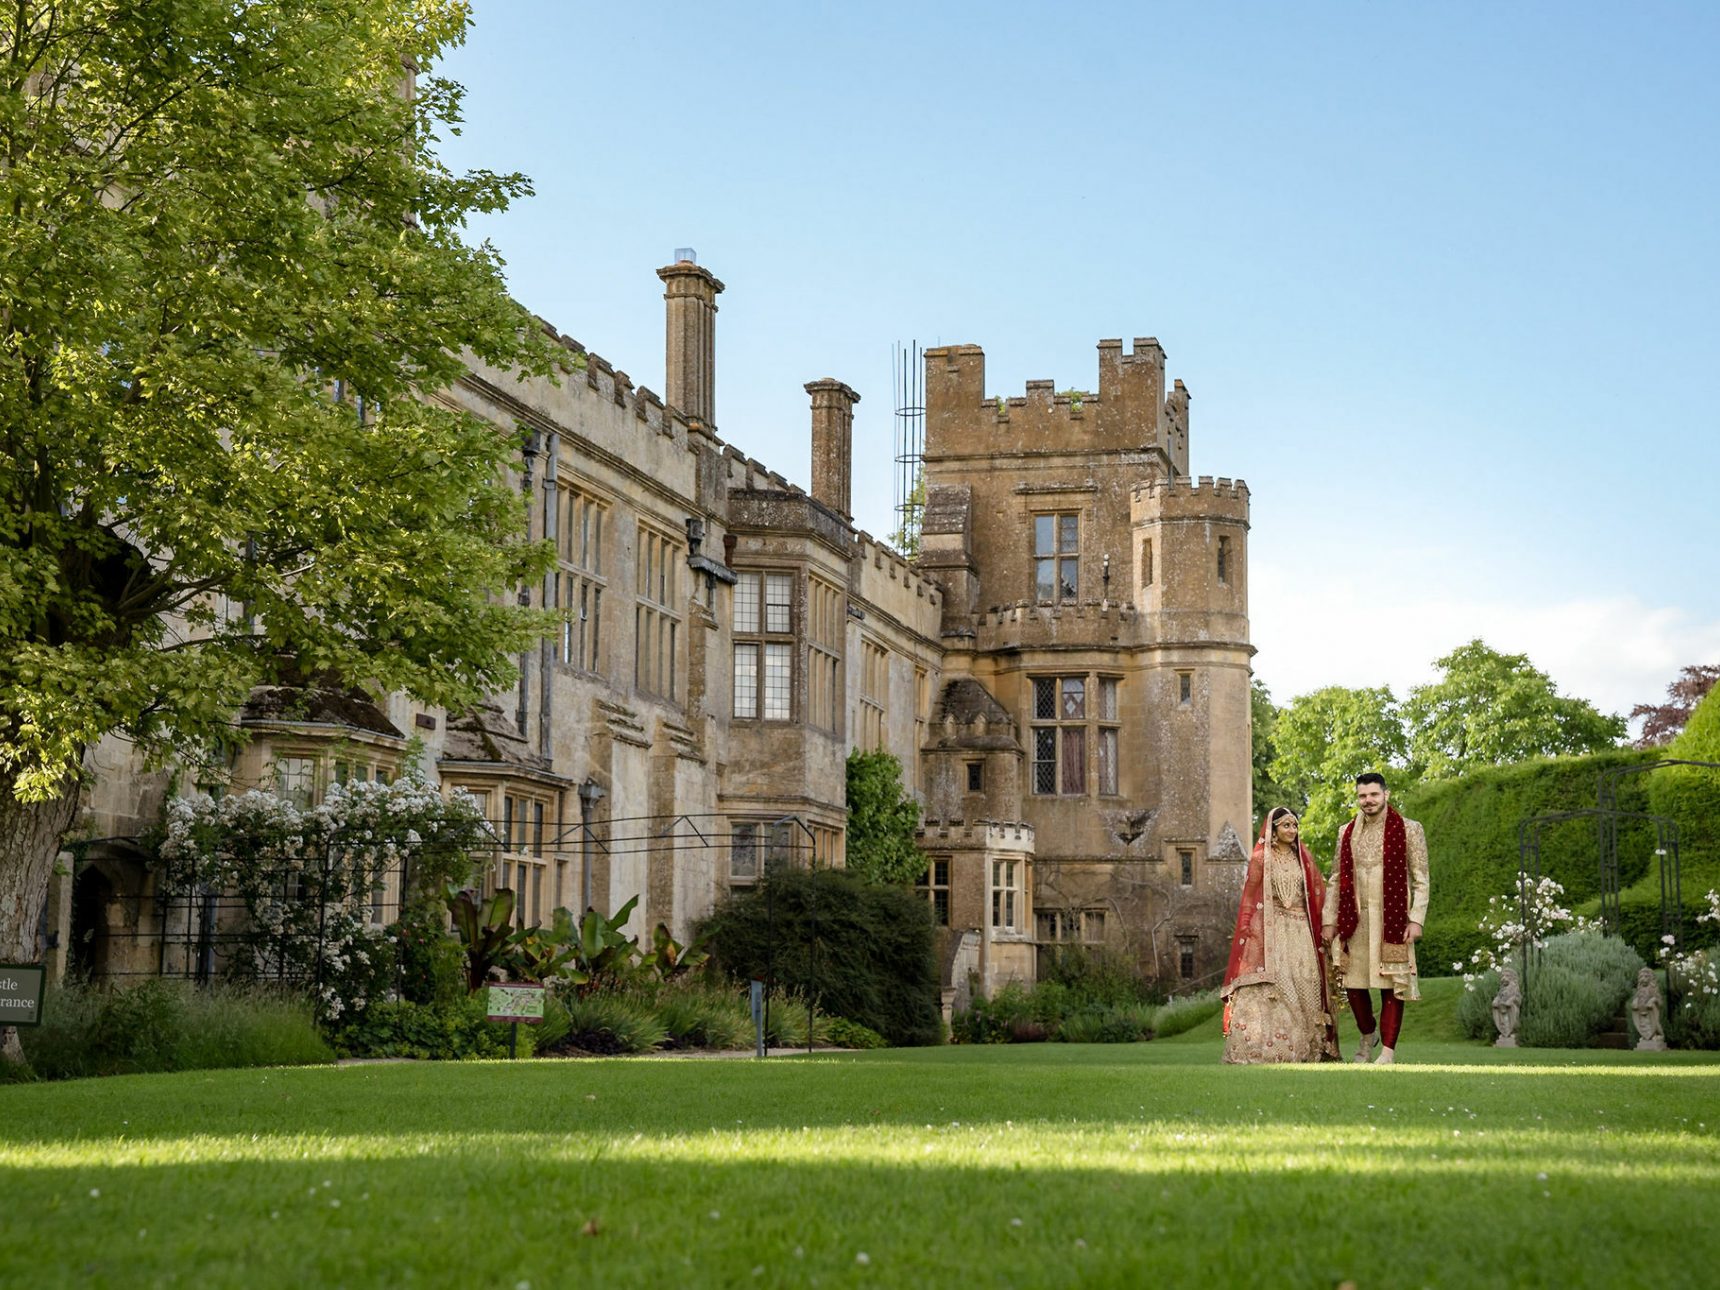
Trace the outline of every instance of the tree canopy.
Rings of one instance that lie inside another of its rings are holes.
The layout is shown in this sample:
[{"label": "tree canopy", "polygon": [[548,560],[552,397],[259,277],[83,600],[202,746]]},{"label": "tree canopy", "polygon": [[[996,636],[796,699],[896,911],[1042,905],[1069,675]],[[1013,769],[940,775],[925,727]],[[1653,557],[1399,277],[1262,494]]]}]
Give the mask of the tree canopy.
[{"label": "tree canopy", "polygon": [[919,879],[925,871],[927,860],[914,841],[920,815],[917,803],[903,792],[900,762],[890,753],[853,750],[847,760],[847,798],[848,812],[846,866],[853,873],[875,883],[908,883]]},{"label": "tree canopy", "polygon": [[1405,733],[1395,698],[1389,687],[1359,688],[1329,686],[1297,698],[1279,712],[1274,731],[1275,756],[1270,767],[1271,777],[1289,797],[1289,804],[1307,803],[1302,822],[1303,837],[1316,854],[1330,855],[1338,829],[1352,814],[1355,776],[1365,771],[1379,771],[1391,782],[1397,780],[1392,770],[1403,765],[1406,749]]},{"label": "tree canopy", "polygon": [[1678,677],[1668,685],[1666,702],[1658,705],[1638,704],[1629,713],[1629,721],[1640,719],[1644,722],[1635,747],[1648,748],[1671,743],[1683,730],[1697,706],[1720,680],[1720,665],[1691,665],[1682,668]]},{"label": "tree canopy", "polygon": [[520,501],[502,474],[518,442],[433,397],[462,375],[465,351],[493,364],[546,371],[551,354],[540,332],[506,294],[493,250],[462,245],[458,230],[469,211],[498,209],[529,189],[521,176],[448,173],[431,151],[437,132],[459,121],[459,87],[432,76],[408,82],[465,32],[466,6],[446,0],[283,0],[263,6],[189,0],[168,5],[26,0],[0,19],[0,626],[0,762],[8,797],[51,798],[65,791],[89,744],[115,730],[154,748],[185,746],[222,729],[249,687],[284,659],[297,671],[458,704],[509,682],[509,659],[533,630],[517,608],[493,594],[538,569],[542,554],[525,540]]},{"label": "tree canopy", "polygon": [[1413,688],[1404,706],[1411,759],[1429,779],[1456,777],[1471,767],[1505,765],[1538,757],[1592,752],[1617,745],[1626,732],[1624,718],[1600,713],[1586,700],[1559,696],[1550,676],[1533,667],[1526,655],[1502,654],[1476,638],[1434,662],[1441,674],[1437,681]]},{"label": "tree canopy", "polygon": [[459,123],[460,87],[421,70],[464,36],[469,12],[459,0],[173,0],[20,0],[0,13],[0,715],[0,960],[33,960],[52,863],[74,814],[85,750],[114,733],[155,757],[192,756],[229,734],[236,709],[257,682],[316,679],[458,707],[512,683],[512,659],[541,628],[511,592],[548,565],[548,549],[527,540],[522,499],[506,477],[521,442],[463,410],[447,393],[471,363],[550,374],[559,351],[506,292],[495,251],[460,240],[468,213],[497,210],[530,190],[522,176],[447,171],[433,153],[438,134]]}]

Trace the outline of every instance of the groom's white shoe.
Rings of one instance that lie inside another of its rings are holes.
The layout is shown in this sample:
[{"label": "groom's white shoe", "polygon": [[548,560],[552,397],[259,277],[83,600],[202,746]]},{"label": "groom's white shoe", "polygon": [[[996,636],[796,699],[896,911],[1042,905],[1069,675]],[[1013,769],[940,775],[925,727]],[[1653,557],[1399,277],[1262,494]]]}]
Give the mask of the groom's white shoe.
[{"label": "groom's white shoe", "polygon": [[1360,1065],[1374,1060],[1374,1048],[1376,1041],[1377,1031],[1361,1035],[1361,1043],[1352,1060]]},{"label": "groom's white shoe", "polygon": [[1395,1050],[1390,1047],[1382,1047],[1378,1055],[1374,1060],[1373,1064],[1395,1064]]}]

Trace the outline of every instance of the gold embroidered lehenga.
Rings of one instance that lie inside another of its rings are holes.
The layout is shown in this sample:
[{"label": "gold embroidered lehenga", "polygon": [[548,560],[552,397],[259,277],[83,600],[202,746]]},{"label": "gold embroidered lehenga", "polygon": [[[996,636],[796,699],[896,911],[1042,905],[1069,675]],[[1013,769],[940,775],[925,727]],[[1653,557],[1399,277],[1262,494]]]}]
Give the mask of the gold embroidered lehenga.
[{"label": "gold embroidered lehenga", "polygon": [[1307,850],[1298,842],[1286,845],[1274,842],[1273,829],[1287,811],[1281,807],[1269,813],[1260,841],[1251,856],[1224,986],[1225,1012],[1224,1062],[1235,1064],[1318,1061],[1338,1056],[1328,997],[1325,955],[1318,939],[1324,891]]}]

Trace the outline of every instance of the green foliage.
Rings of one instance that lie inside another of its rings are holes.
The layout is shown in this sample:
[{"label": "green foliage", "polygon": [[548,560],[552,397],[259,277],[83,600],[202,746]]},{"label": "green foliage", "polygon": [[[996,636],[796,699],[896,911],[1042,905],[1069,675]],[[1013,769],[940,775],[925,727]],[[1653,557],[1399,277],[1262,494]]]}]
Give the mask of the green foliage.
[{"label": "green foliage", "polygon": [[950,1030],[954,1042],[971,1044],[1030,1043],[1051,1040],[1068,1043],[1131,1043],[1153,1038],[1156,1010],[1138,979],[1116,972],[1114,963],[1096,954],[1097,971],[1064,970],[1064,979],[1044,978],[1029,989],[1016,981],[1007,983],[988,997],[976,995],[969,1008],[956,1012]]},{"label": "green foliage", "polygon": [[[1679,821],[1681,847],[1720,858],[1720,769],[1691,766],[1674,766],[1659,770],[1649,775],[1649,800],[1653,811],[1671,816]],[[1668,758],[1690,761],[1720,762],[1720,687],[1710,690],[1692,712],[1682,731],[1666,748],[1655,750]]]},{"label": "green foliage", "polygon": [[940,990],[934,952],[935,930],[926,901],[904,887],[869,883],[843,870],[787,870],[769,875],[757,890],[728,898],[699,929],[721,971],[736,981],[773,978],[794,994],[811,995],[826,1014],[847,1018],[882,1033],[896,1046],[939,1043],[941,1036]]},{"label": "green foliage", "polygon": [[656,996],[654,1012],[666,1031],[668,1045],[678,1048],[703,1048],[724,1050],[745,1049],[754,1046],[755,1038],[747,1001],[731,987],[717,988],[682,978]]},{"label": "green foliage", "polygon": [[[1585,1048],[1613,1024],[1634,987],[1644,959],[1621,938],[1586,931],[1566,933],[1550,938],[1525,977],[1525,995],[1520,1018],[1519,1041],[1523,1047]],[[1496,1036],[1490,1005],[1500,986],[1497,971],[1482,972],[1459,997],[1455,1016],[1465,1036],[1491,1042]]]},{"label": "green foliage", "polygon": [[1675,1047],[1712,1050],[1720,1047],[1720,955],[1710,948],[1689,954],[1670,975],[1670,988],[1662,992],[1668,1006],[1664,1025],[1667,1041]]},{"label": "green foliage", "polygon": [[48,1079],[121,1074],[328,1062],[334,1055],[319,1035],[307,1002],[267,989],[227,986],[199,989],[188,983],[150,979],[128,988],[110,990],[72,984],[49,989],[42,1026],[19,1030],[26,1059],[37,1076]]},{"label": "green foliage", "polygon": [[1286,793],[1272,776],[1271,769],[1277,754],[1275,735],[1279,712],[1265,684],[1256,678],[1251,681],[1250,695],[1252,738],[1252,798],[1254,814],[1261,819],[1272,806],[1287,803]]},{"label": "green foliage", "polygon": [[641,967],[653,972],[663,981],[670,981],[704,965],[709,959],[709,953],[703,948],[702,939],[696,936],[690,945],[684,946],[675,941],[666,924],[659,922],[653,930],[653,949],[643,956],[640,963]]},{"label": "green foliage", "polygon": [[1353,814],[1354,780],[1357,775],[1371,770],[1384,774],[1395,791],[1405,787],[1406,738],[1397,703],[1389,687],[1351,689],[1333,685],[1299,697],[1278,712],[1273,731],[1275,754],[1268,770],[1293,809],[1306,803],[1302,816],[1302,836],[1314,854],[1327,858],[1335,848],[1337,831]]},{"label": "green foliage", "polygon": [[[403,1057],[425,1060],[457,1060],[507,1057],[511,1025],[487,1020],[487,999],[480,993],[460,997],[452,1002],[423,1005],[402,1000],[373,1003],[365,1012],[336,1031],[331,1040],[342,1057],[368,1058]],[[534,1049],[533,1026],[521,1025],[518,1030],[516,1054],[529,1057]]]},{"label": "green foliage", "polygon": [[1040,990],[1054,983],[1066,988],[1073,1006],[1099,1004],[1120,1007],[1141,1003],[1158,1003],[1163,997],[1156,982],[1144,976],[1135,962],[1121,953],[1104,946],[1071,945],[1057,946],[1044,960],[1039,985]]},{"label": "green foliage", "polygon": [[[529,541],[522,498],[506,476],[519,442],[439,394],[475,360],[502,370],[551,374],[563,353],[507,294],[495,250],[462,240],[469,214],[499,211],[530,189],[523,176],[448,172],[432,149],[460,117],[460,88],[427,70],[465,34],[470,9],[458,0],[299,0],[117,5],[108,0],[19,0],[0,21],[7,87],[0,104],[0,639],[0,794],[26,802],[61,801],[76,790],[85,750],[115,732],[153,759],[200,759],[234,735],[232,715],[256,683],[323,678],[460,709],[511,684],[517,656],[552,623],[501,592],[537,578],[553,559],[546,543]],[[49,856],[17,860],[29,889],[0,909],[0,942],[30,944],[44,892]],[[406,96],[403,63],[426,69]]]},{"label": "green foliage", "polygon": [[[1595,754],[1473,770],[1460,779],[1424,782],[1393,798],[1400,810],[1423,823],[1430,848],[1430,914],[1417,955],[1424,975],[1448,971],[1484,942],[1477,928],[1490,895],[1515,889],[1519,861],[1518,824],[1530,816],[1593,807],[1598,772],[1642,764],[1658,752],[1618,749]],[[1619,832],[1620,881],[1624,889],[1624,938],[1643,956],[1653,955],[1659,936],[1658,869],[1653,830],[1640,823],[1624,823]],[[1577,820],[1543,829],[1540,870],[1563,885],[1574,910],[1594,914],[1598,887],[1598,855],[1593,820]],[[1684,848],[1684,891],[1701,891],[1720,878],[1720,853]],[[1625,776],[1618,781],[1618,806],[1627,811],[1648,811],[1648,790],[1661,772]],[[1702,907],[1687,902],[1686,929]]]},{"label": "green foliage", "polygon": [[635,895],[622,905],[614,915],[608,916],[589,908],[578,923],[570,976],[583,995],[614,988],[626,980],[638,957],[637,941],[624,935],[622,929],[630,918],[639,898]]},{"label": "green foliage", "polygon": [[564,995],[561,1000],[568,1015],[567,1033],[557,1046],[557,1051],[576,1050],[583,1053],[605,1055],[634,1054],[652,1051],[662,1046],[669,1037],[668,1029],[650,1002],[621,992],[610,991],[583,995]]},{"label": "green foliage", "polygon": [[1593,752],[1616,746],[1626,734],[1626,722],[1621,716],[1600,714],[1587,700],[1559,696],[1550,677],[1532,666],[1526,655],[1502,655],[1477,638],[1435,661],[1441,679],[1412,689],[1402,711],[1410,732],[1410,758],[1429,779],[1451,779],[1475,767],[1515,764],[1532,758]]},{"label": "green foliage", "polygon": [[484,987],[492,968],[505,968],[511,961],[515,894],[510,888],[499,888],[486,897],[475,889],[449,890],[446,895],[447,908],[465,953],[468,991],[473,993]]},{"label": "green foliage", "polygon": [[914,841],[919,819],[919,805],[903,791],[900,762],[890,753],[855,750],[848,755],[846,797],[849,814],[847,827],[846,866],[849,871],[875,883],[913,883],[925,874],[927,860]]},{"label": "green foliage", "polygon": [[1159,1008],[1153,1016],[1152,1029],[1158,1038],[1167,1038],[1188,1031],[1222,1012],[1223,1004],[1216,991],[1207,991],[1202,993],[1171,1000]]},{"label": "green foliage", "polygon": [[888,1047],[888,1041],[874,1030],[842,1017],[829,1019],[826,1028],[826,1038],[831,1045],[854,1050],[873,1050]]}]

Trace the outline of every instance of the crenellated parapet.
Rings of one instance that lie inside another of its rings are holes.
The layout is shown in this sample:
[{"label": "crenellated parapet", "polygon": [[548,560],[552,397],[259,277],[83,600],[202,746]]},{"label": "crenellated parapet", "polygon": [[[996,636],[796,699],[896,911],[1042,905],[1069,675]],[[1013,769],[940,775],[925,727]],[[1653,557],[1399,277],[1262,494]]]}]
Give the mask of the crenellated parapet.
[{"label": "crenellated parapet", "polygon": [[915,839],[923,847],[955,847],[1032,853],[1035,846],[1035,832],[1032,825],[1019,821],[944,819],[927,819],[922,822]]},{"label": "crenellated parapet", "polygon": [[1166,401],[1165,352],[1155,337],[1136,338],[1127,353],[1120,338],[1098,342],[1098,391],[1057,390],[1054,380],[1028,380],[1022,396],[986,396],[984,350],[974,345],[944,346],[925,351],[926,404],[928,411],[926,450],[927,459],[1004,454],[1159,452],[1168,463],[1177,459],[1169,431],[1174,417],[1180,415],[1181,459],[1186,469],[1187,419],[1186,390]]},{"label": "crenellated parapet", "polygon": [[1195,479],[1184,476],[1141,481],[1131,488],[1131,513],[1136,524],[1155,519],[1188,518],[1211,518],[1237,521],[1246,526],[1249,514],[1249,490],[1245,480],[1222,477],[1201,476]]}]

